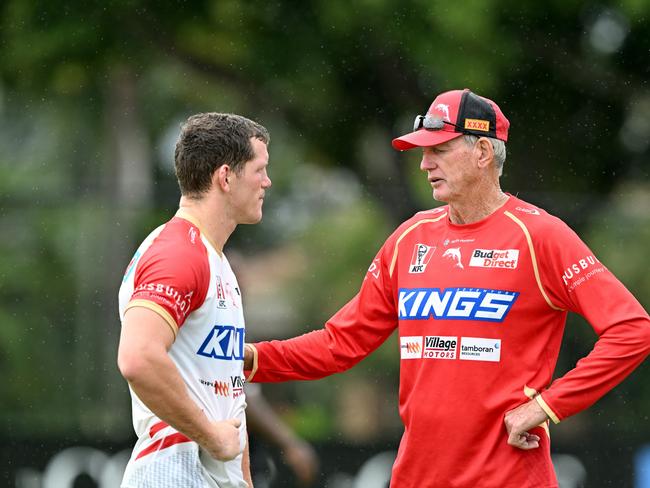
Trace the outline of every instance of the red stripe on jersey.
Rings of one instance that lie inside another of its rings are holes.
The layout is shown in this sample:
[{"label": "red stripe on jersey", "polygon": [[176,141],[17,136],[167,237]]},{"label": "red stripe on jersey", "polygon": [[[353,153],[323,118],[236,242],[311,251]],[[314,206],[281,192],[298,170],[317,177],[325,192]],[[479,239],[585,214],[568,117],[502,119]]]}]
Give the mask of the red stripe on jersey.
[{"label": "red stripe on jersey", "polygon": [[149,434],[152,438],[160,431],[165,428],[169,426],[168,424],[162,421],[160,421],[153,425],[150,429]]},{"label": "red stripe on jersey", "polygon": [[157,451],[162,450],[173,445],[187,442],[191,442],[191,439],[180,433],[176,433],[168,436],[153,443],[149,446],[140,452],[136,458],[136,460],[141,458],[153,452]]}]

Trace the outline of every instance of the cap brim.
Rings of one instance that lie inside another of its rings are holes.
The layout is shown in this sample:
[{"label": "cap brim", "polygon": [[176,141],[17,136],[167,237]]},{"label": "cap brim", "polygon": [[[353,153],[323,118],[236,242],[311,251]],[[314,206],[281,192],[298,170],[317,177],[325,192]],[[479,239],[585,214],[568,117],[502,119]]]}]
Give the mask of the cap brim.
[{"label": "cap brim", "polygon": [[427,147],[439,145],[463,135],[463,133],[440,130],[435,131],[423,129],[418,130],[392,140],[392,146],[396,149],[402,151],[411,149],[417,147]]}]

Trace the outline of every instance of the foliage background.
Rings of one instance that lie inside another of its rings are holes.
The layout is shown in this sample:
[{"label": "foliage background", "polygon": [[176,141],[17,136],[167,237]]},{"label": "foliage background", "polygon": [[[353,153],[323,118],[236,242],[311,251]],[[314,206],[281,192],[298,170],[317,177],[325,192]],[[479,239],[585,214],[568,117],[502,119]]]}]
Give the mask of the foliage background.
[{"label": "foliage background", "polygon": [[[418,154],[393,152],[390,139],[409,130],[414,114],[423,113],[437,92],[466,87],[498,101],[513,125],[502,188],[548,209],[577,229],[603,262],[610,267],[648,309],[650,302],[647,256],[650,245],[650,86],[650,4],[643,0],[601,1],[359,0],[269,1],[204,0],[160,2],[125,0],[107,2],[7,0],[0,5],[0,331],[0,435],[9,450],[26,443],[98,442],[117,447],[132,441],[127,390],[114,365],[119,326],[115,298],[121,275],[136,244],[154,227],[173,213],[179,197],[172,171],[173,145],[181,120],[198,111],[230,111],[253,117],[271,129],[272,188],[262,225],[238,229],[227,249],[239,266],[246,301],[250,338],[287,337],[319,326],[351,296],[381,242],[400,221],[420,209],[434,205],[425,179],[418,172]],[[325,452],[327,445],[396,446],[401,430],[396,414],[397,355],[394,338],[355,370],[317,383],[283,385],[266,392],[287,421]],[[555,450],[576,453],[588,468],[590,486],[631,486],[633,452],[650,438],[650,371],[647,364],[590,410],[553,429]],[[593,346],[594,334],[581,318],[571,316],[557,374],[565,372]],[[8,483],[17,467],[42,463],[37,456],[17,461],[6,453]],[[369,407],[360,415],[359,403]]]}]

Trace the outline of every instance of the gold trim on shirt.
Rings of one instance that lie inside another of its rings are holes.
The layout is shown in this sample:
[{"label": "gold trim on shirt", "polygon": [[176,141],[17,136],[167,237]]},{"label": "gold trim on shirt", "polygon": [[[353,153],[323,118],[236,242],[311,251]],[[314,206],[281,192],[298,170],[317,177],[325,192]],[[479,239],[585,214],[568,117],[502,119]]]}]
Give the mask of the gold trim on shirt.
[{"label": "gold trim on shirt", "polygon": [[134,299],[128,303],[125,309],[124,313],[131,308],[138,307],[142,307],[151,310],[159,315],[163,318],[170,328],[174,336],[175,341],[178,331],[178,326],[175,320],[168,311],[158,304],[152,301],[144,299]]},{"label": "gold trim on shirt", "polygon": [[558,417],[555,413],[543,399],[541,394],[538,395],[534,397],[534,398],[540,406],[549,417],[555,424],[559,424],[560,423],[560,419]]},{"label": "gold trim on shirt", "polygon": [[522,230],[526,238],[531,256],[535,278],[539,289],[543,297],[547,303],[553,310],[564,311],[563,309],[554,305],[548,296],[542,284],[540,275],[535,251],[533,245],[532,238],[526,226],[523,222],[508,211],[505,211],[504,214],[513,220]]},{"label": "gold trim on shirt", "polygon": [[[539,396],[539,393],[533,388],[529,387],[526,385],[524,385],[524,393],[528,398],[533,399],[534,399]],[[546,433],[548,438],[550,439],[550,432],[548,420],[545,420],[538,426],[543,428]],[[545,409],[545,414],[546,412],[548,416],[548,414]]]}]

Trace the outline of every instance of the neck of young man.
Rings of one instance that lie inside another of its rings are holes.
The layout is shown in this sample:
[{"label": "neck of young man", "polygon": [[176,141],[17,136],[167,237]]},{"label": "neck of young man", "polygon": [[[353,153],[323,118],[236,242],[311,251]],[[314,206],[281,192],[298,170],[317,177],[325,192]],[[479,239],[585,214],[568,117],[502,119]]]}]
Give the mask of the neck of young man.
[{"label": "neck of young man", "polygon": [[197,222],[199,228],[220,255],[223,253],[223,249],[228,239],[237,226],[236,222],[228,217],[228,213],[222,202],[219,202],[217,197],[207,195],[200,198],[192,198],[185,196],[181,196],[179,207],[180,210],[187,214]]},{"label": "neck of young man", "polygon": [[464,194],[460,197],[449,201],[449,218],[452,223],[459,225],[475,223],[487,217],[503,206],[509,198],[501,189],[498,184],[492,184],[484,188],[477,187],[470,192]]}]

